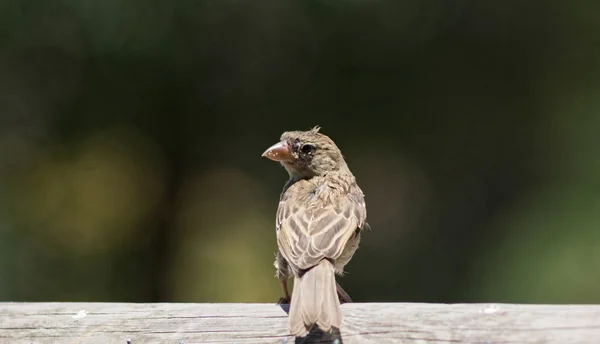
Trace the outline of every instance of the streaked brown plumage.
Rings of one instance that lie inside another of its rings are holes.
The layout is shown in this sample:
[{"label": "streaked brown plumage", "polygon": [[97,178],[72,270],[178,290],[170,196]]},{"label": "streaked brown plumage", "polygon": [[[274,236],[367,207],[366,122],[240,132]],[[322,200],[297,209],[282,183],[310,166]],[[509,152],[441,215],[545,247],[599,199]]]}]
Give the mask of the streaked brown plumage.
[{"label": "streaked brown plumage", "polygon": [[284,293],[284,300],[290,300],[286,282],[291,276],[296,277],[290,306],[289,321],[290,332],[296,336],[305,336],[315,324],[324,331],[331,331],[332,327],[341,328],[342,317],[338,292],[342,300],[350,301],[347,295],[335,281],[335,273],[342,275],[344,267],[349,261],[358,247],[361,231],[369,226],[366,222],[366,207],[363,193],[358,186],[339,149],[331,139],[319,132],[319,127],[307,131],[295,131],[285,132],[281,137],[281,141],[268,149],[263,155],[272,160],[279,161],[289,173],[290,178],[283,188],[276,217],[276,226],[278,249],[275,265]]}]

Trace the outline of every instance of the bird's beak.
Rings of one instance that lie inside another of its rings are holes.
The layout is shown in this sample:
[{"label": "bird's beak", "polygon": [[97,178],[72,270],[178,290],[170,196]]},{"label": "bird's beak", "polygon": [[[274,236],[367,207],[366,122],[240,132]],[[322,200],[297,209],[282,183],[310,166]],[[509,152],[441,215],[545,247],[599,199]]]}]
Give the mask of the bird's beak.
[{"label": "bird's beak", "polygon": [[289,147],[286,141],[282,141],[275,144],[267,149],[262,155],[262,156],[274,161],[291,161],[293,156]]}]

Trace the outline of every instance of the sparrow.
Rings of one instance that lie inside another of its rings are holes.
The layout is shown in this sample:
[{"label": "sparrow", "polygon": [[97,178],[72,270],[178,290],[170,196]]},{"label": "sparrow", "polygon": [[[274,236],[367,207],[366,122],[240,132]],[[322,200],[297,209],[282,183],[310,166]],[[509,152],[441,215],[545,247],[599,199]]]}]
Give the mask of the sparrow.
[{"label": "sparrow", "polygon": [[[282,134],[280,141],[266,150],[261,156],[281,163],[290,176],[281,193],[276,216],[276,233],[278,250],[275,262],[276,276],[280,281],[284,294],[279,303],[290,303],[289,316],[289,331],[297,337],[305,337],[315,325],[325,332],[331,332],[334,327],[340,329],[342,321],[340,302],[351,302],[350,298],[335,280],[335,275],[343,275],[345,266],[357,250],[362,232],[369,227],[366,221],[367,214],[364,194],[356,182],[340,150],[329,137],[319,132],[318,126],[308,131],[289,131]],[[287,282],[290,277],[294,277],[294,288],[290,299]]]}]

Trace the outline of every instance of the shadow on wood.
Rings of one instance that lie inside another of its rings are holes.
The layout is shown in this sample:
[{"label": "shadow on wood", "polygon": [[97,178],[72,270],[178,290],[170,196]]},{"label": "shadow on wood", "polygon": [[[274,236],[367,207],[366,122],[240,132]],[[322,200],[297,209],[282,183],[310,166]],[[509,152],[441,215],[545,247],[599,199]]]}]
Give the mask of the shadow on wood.
[{"label": "shadow on wood", "polygon": [[[336,344],[342,344],[343,341],[340,330],[334,326],[331,333],[325,332],[320,329],[315,325],[308,335],[304,337],[296,337],[295,342],[297,344],[305,344],[314,343],[329,344],[327,343]],[[289,304],[279,304],[280,308],[289,315]]]},{"label": "shadow on wood", "polygon": [[332,332],[328,333],[323,331],[316,326],[314,326],[310,333],[305,337],[296,337],[295,343],[298,344],[319,343],[336,344],[342,344],[343,340],[339,329],[335,327],[332,328]]}]

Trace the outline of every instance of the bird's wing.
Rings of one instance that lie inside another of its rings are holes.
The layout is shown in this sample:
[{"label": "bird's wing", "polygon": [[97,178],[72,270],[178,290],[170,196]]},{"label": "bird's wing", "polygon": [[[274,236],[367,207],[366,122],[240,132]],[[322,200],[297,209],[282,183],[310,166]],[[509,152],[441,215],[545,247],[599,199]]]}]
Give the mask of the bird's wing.
[{"label": "bird's wing", "polygon": [[317,264],[324,258],[336,259],[340,256],[348,241],[358,229],[365,225],[366,215],[366,208],[362,194],[348,194],[339,198],[333,203],[325,204],[321,207],[307,207],[291,197],[283,195],[279,205],[277,216],[277,238],[280,251],[290,264],[297,269],[307,269]]}]

